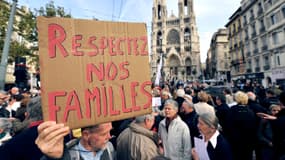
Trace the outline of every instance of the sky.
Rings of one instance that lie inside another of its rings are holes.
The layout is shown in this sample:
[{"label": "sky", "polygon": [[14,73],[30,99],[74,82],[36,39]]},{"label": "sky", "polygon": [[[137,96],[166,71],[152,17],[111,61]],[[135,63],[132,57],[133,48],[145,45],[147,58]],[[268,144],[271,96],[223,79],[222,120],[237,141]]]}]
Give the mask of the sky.
[{"label": "sky", "polygon": [[[147,23],[148,29],[148,33],[150,36],[151,30],[152,10],[153,4],[153,0],[54,0],[55,6],[59,6],[63,7],[67,13],[71,13],[73,18],[90,19],[96,18],[100,20],[113,21],[136,22],[142,22]],[[200,49],[201,61],[205,62],[208,50],[210,46],[210,41],[212,36],[219,28],[223,28],[228,21],[229,17],[239,8],[241,0],[194,0],[194,11],[196,15],[196,23],[198,28],[198,32],[200,39]],[[38,9],[50,1],[48,0],[18,0],[18,6],[24,5],[30,8],[31,10]],[[169,15],[173,12],[177,17],[178,9],[178,0],[167,0],[167,10]],[[12,2],[12,0],[8,0],[8,2]]]}]

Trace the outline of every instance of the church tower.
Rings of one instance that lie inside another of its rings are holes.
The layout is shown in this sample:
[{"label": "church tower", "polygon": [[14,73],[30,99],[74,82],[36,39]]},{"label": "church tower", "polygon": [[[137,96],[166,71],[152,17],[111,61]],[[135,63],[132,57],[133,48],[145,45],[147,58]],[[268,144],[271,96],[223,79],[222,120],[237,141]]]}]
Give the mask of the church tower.
[{"label": "church tower", "polygon": [[193,0],[178,0],[178,17],[172,13],[168,17],[167,10],[167,5],[166,0],[153,0],[152,19],[151,47],[151,62],[152,76],[156,74],[158,65],[162,54],[163,56],[163,76],[164,80],[180,79],[185,81],[186,80],[197,80],[201,75],[200,50],[199,37],[197,31],[195,15],[193,8]]}]

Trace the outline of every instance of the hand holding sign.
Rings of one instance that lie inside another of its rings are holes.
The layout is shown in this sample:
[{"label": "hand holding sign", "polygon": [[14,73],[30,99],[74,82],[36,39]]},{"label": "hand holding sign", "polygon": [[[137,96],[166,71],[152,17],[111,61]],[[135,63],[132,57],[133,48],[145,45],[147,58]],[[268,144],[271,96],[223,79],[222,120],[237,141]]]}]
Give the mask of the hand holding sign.
[{"label": "hand holding sign", "polygon": [[63,155],[64,145],[64,135],[65,137],[68,133],[69,135],[69,127],[66,127],[62,124],[56,124],[56,122],[50,121],[46,121],[48,122],[44,122],[38,126],[38,134],[39,134],[35,142],[40,150],[46,155],[51,158],[59,158]]},{"label": "hand holding sign", "polygon": [[117,120],[133,117],[151,112],[151,91],[150,73],[148,61],[148,54],[146,25],[137,23],[105,22],[90,20],[81,20],[66,18],[50,18],[38,17],[39,44],[41,75],[42,102],[44,117],[44,121],[51,120],[60,123],[67,123],[70,128],[77,128]]}]

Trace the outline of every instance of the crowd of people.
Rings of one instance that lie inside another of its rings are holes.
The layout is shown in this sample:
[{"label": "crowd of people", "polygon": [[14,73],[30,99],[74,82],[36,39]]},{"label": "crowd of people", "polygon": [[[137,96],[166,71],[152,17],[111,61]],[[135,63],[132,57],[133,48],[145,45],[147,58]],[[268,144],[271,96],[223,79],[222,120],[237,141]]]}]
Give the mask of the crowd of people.
[{"label": "crowd of people", "polygon": [[26,91],[22,92],[19,88],[13,87],[8,92],[0,91],[0,159],[7,160],[54,160],[58,159],[69,160],[166,160],[278,160],[285,160],[285,91],[275,87],[265,89],[256,84],[248,84],[242,87],[225,87],[219,94],[208,92],[205,85],[198,82],[188,82],[178,81],[174,83],[168,83],[158,86],[152,86],[152,97],[161,99],[159,105],[152,106],[153,112],[149,114],[117,121],[99,124],[79,129],[79,136],[74,134],[66,125],[50,121],[43,122],[40,95],[34,95]]}]

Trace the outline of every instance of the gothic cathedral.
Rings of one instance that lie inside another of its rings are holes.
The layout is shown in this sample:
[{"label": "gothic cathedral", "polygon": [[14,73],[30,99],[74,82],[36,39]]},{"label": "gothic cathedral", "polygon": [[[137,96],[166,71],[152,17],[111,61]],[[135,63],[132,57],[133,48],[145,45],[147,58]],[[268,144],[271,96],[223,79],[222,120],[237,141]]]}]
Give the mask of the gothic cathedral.
[{"label": "gothic cathedral", "polygon": [[167,9],[166,0],[153,0],[152,19],[151,49],[151,64],[152,76],[155,77],[157,71],[157,67],[162,56],[163,61],[162,74],[163,80],[198,80],[201,76],[200,48],[200,47],[196,24],[195,15],[193,8],[193,0],[178,0],[178,17],[172,13],[169,17],[167,13]]}]

